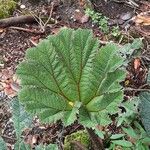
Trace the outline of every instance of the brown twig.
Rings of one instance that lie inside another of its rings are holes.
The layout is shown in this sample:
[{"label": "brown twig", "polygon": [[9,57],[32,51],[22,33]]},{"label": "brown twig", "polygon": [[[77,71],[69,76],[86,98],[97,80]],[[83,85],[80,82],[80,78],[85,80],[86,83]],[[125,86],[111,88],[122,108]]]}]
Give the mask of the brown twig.
[{"label": "brown twig", "polygon": [[45,32],[41,31],[33,30],[25,28],[20,27],[16,27],[12,26],[8,28],[18,30],[31,33],[39,34],[43,34]]},{"label": "brown twig", "polygon": [[11,18],[1,19],[0,22],[0,27],[6,27],[19,24],[30,23],[36,22],[36,19],[35,21],[34,17],[27,15],[21,15],[23,16],[9,17]]},{"label": "brown twig", "polygon": [[140,89],[130,88],[126,88],[123,90],[128,91],[137,91],[141,92],[139,91],[144,92],[142,91],[146,92],[150,92],[150,89]]},{"label": "brown twig", "polygon": [[[22,16],[18,16],[2,19],[0,21],[0,27],[2,28],[12,26],[19,25],[17,24],[32,23],[37,22],[38,24],[38,20],[35,16],[29,15],[20,15]],[[54,23],[56,21],[54,19],[50,18],[48,20]],[[47,17],[43,17],[43,19],[45,18]]]}]

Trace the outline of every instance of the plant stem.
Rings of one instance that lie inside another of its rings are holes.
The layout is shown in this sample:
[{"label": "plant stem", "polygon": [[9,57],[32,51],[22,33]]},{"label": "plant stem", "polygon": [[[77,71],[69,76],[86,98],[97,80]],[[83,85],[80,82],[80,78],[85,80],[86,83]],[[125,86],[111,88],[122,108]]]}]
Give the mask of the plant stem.
[{"label": "plant stem", "polygon": [[95,134],[94,130],[93,130],[90,128],[86,128],[87,131],[90,137],[92,142],[92,146],[93,150],[104,150],[103,141]]}]

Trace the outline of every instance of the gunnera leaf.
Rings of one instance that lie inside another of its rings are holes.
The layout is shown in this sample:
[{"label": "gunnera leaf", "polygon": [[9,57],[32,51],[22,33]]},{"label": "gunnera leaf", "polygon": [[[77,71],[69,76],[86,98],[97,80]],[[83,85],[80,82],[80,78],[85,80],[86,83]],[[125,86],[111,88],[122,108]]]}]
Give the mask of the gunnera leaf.
[{"label": "gunnera leaf", "polygon": [[7,150],[7,147],[5,142],[1,136],[0,139],[0,146],[1,150]]},{"label": "gunnera leaf", "polygon": [[150,116],[149,118],[150,114],[150,93],[148,92],[142,92],[139,97],[141,102],[139,105],[141,120],[142,118],[142,122],[145,128],[148,135],[150,136]]},{"label": "gunnera leaf", "polygon": [[83,29],[79,29],[75,30],[71,29],[63,29],[56,35],[51,35],[46,39],[40,42],[36,47],[28,49],[26,53],[25,60],[18,65],[17,73],[21,81],[22,88],[19,93],[19,98],[29,112],[36,114],[45,122],[55,122],[60,119],[67,125],[73,123],[77,118],[77,113],[80,123],[88,127],[98,123],[103,124],[108,124],[110,120],[109,119],[108,114],[116,113],[118,109],[118,105],[123,98],[123,94],[122,89],[119,83],[125,78],[125,72],[119,68],[123,65],[124,59],[117,54],[118,46],[112,43],[100,48],[98,40],[94,38],[91,30]]},{"label": "gunnera leaf", "polygon": [[14,125],[15,130],[18,141],[19,141],[18,144],[20,144],[20,137],[24,128],[27,127],[31,126],[32,122],[32,118],[24,109],[24,108],[20,102],[17,97],[13,99],[10,104],[12,109],[12,118]]}]

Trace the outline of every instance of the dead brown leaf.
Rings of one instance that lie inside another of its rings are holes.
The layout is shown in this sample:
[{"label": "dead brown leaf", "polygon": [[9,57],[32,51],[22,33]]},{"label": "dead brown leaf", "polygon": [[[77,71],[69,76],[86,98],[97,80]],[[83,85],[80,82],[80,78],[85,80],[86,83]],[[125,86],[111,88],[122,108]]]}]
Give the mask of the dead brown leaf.
[{"label": "dead brown leaf", "polygon": [[8,97],[12,97],[16,96],[18,91],[19,91],[20,87],[19,85],[20,83],[19,79],[16,77],[17,76],[13,74],[13,71],[8,68],[7,69],[3,69],[1,73],[0,80],[1,90],[3,90]]},{"label": "dead brown leaf", "polygon": [[135,18],[134,16],[133,20],[137,26],[138,25],[149,26],[150,24],[150,16],[146,13],[142,12],[144,13],[138,14]]},{"label": "dead brown leaf", "polygon": [[3,33],[5,30],[2,28],[0,28],[0,33]]},{"label": "dead brown leaf", "polygon": [[54,35],[55,34],[59,33],[60,29],[61,28],[52,28],[51,31]]},{"label": "dead brown leaf", "polygon": [[79,4],[82,8],[85,4],[85,0],[79,0]]},{"label": "dead brown leaf", "polygon": [[26,143],[29,144],[31,148],[34,148],[36,143],[37,143],[38,135],[28,135],[26,138]]},{"label": "dead brown leaf", "polygon": [[76,9],[74,13],[74,17],[73,17],[75,21],[76,21],[83,24],[84,23],[88,22],[89,18],[89,16],[85,14],[78,9]]},{"label": "dead brown leaf", "polygon": [[139,58],[135,58],[134,61],[134,69],[137,70],[138,70],[141,64],[141,62]]},{"label": "dead brown leaf", "polygon": [[85,14],[86,15],[82,16],[81,21],[81,23],[85,23],[88,22],[89,18],[89,16]]}]

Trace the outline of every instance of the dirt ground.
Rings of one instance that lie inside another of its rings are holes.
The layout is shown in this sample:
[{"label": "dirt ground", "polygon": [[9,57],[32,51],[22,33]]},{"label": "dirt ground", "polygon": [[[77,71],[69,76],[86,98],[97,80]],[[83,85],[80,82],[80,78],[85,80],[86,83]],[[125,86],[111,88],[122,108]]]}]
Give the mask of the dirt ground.
[{"label": "dirt ground", "polygon": [[[80,16],[74,17],[77,9],[84,13],[84,5],[77,1],[74,2],[69,6],[58,0],[53,0],[54,4],[51,16],[55,21],[51,24],[47,25],[45,32],[41,33],[35,32],[41,30],[41,26],[37,23],[26,23],[15,25],[15,27],[20,27],[16,29],[11,27],[0,28],[0,51],[1,67],[0,65],[1,73],[4,69],[7,74],[11,74],[10,76],[14,74],[17,66],[19,62],[23,60],[25,53],[27,49],[34,46],[41,40],[48,36],[48,35],[57,33],[61,27],[80,28],[85,28],[92,29],[94,33],[101,41],[105,41],[109,42],[104,33],[94,24],[94,27],[90,18],[87,22],[81,23]],[[93,0],[92,3],[94,10],[101,13],[109,18],[109,24],[111,28],[115,24],[119,25],[120,29],[127,39],[129,41],[136,37],[143,37],[144,47],[142,51],[142,55],[144,59],[141,60],[141,65],[143,66],[143,70],[137,74],[134,70],[134,59],[127,68],[129,73],[130,77],[126,77],[131,79],[131,87],[136,88],[141,87],[145,82],[147,67],[150,63],[150,26],[136,26],[134,21],[127,22],[132,18],[138,14],[142,12],[148,12],[150,9],[150,2],[145,0],[136,1],[137,6],[133,4],[126,3],[126,0],[119,2],[116,0],[111,0],[107,2],[104,0]],[[43,143],[54,143],[58,137],[57,132],[61,133],[62,127],[61,123],[56,124],[52,125],[44,125],[46,128],[42,129],[34,123],[34,128],[30,129],[23,134],[25,139],[31,135],[38,135],[38,139],[36,144]],[[10,145],[15,142],[15,134],[13,130],[13,124],[11,120],[11,114],[8,106],[3,103],[1,104],[0,109],[3,113],[0,114],[0,126],[2,135],[6,142]],[[52,7],[52,0],[48,3],[44,2],[47,0],[41,2],[28,0],[21,0],[18,6],[12,15],[13,17],[25,14],[24,13],[24,10],[21,9],[21,5],[24,5],[28,11],[47,16],[47,18]],[[71,133],[83,128],[83,127],[76,123],[73,126],[67,127],[64,131],[64,136]],[[3,101],[4,99],[9,102],[10,98],[1,90],[0,100]],[[124,21],[120,20],[121,15],[125,15],[126,14],[132,15],[128,19]],[[126,96],[136,94],[138,93],[131,91],[133,92],[126,92]],[[25,31],[20,28],[29,29]],[[114,132],[117,132],[117,128]],[[113,40],[116,42],[116,39]],[[109,128],[112,130],[112,127]],[[54,138],[50,138],[50,136]]]}]

